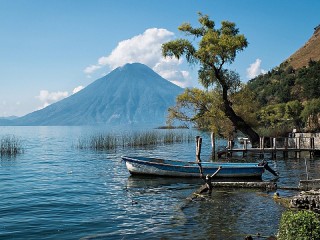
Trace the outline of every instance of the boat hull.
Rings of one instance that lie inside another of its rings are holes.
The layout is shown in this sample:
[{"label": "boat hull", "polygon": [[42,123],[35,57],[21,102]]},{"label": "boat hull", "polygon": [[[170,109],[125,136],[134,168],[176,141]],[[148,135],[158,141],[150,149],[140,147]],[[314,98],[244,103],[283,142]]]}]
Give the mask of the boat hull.
[{"label": "boat hull", "polygon": [[[132,175],[138,174],[159,176],[182,177],[199,177],[199,166],[194,162],[190,162],[167,160],[153,158],[137,157],[129,157],[123,156],[122,158],[125,162],[128,170]],[[221,166],[222,168],[216,176],[222,178],[261,178],[264,171],[263,166],[260,166],[256,163],[222,163],[202,162],[203,174],[205,175],[209,174],[210,175],[217,171],[218,167]]]}]

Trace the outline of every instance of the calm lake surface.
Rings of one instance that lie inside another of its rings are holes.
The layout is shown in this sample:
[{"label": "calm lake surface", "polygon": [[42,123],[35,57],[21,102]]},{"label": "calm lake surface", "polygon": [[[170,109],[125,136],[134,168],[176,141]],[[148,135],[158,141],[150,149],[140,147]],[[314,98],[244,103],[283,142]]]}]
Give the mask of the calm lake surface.
[{"label": "calm lake surface", "polygon": [[[21,139],[25,152],[13,158],[1,157],[0,168],[0,239],[243,239],[246,235],[259,233],[264,236],[276,234],[281,214],[285,209],[272,199],[274,192],[264,192],[259,190],[217,189],[212,193],[212,197],[205,201],[192,201],[186,200],[203,183],[198,179],[182,179],[139,177],[131,177],[121,159],[121,155],[146,155],[171,159],[194,160],[195,150],[195,142],[152,147],[147,149],[139,148],[123,149],[107,152],[98,152],[90,150],[81,150],[74,147],[79,138],[94,135],[98,133],[119,132],[114,129],[86,127],[0,127],[0,137],[11,133]],[[290,158],[284,161],[280,155],[276,160],[269,160],[269,164],[281,174],[277,183],[281,186],[297,186],[300,179],[306,178],[304,157],[300,159]],[[203,138],[202,161],[210,160],[210,135],[193,131],[194,137],[199,133]],[[311,177],[320,178],[320,159],[311,159],[306,155]],[[291,191],[279,191],[281,196],[290,196],[296,193]],[[263,180],[269,180],[273,178],[267,171]],[[246,161],[259,161],[256,157]]]}]

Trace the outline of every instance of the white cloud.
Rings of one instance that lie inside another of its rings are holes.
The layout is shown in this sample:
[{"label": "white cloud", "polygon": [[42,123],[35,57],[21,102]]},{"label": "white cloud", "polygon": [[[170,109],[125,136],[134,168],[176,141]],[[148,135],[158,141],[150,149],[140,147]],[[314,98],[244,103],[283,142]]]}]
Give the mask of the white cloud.
[{"label": "white cloud", "polygon": [[75,88],[74,88],[72,93],[74,94],[82,90],[84,87],[80,85],[81,86],[79,86]]},{"label": "white cloud", "polygon": [[68,92],[65,91],[65,92],[60,91],[56,92],[50,92],[46,90],[41,90],[38,96],[36,96],[42,103],[42,107],[38,108],[40,109],[44,108],[53,103],[63,99],[69,96]]},{"label": "white cloud", "polygon": [[97,65],[91,65],[87,67],[84,69],[84,71],[86,74],[90,74],[101,68],[103,66]]},{"label": "white cloud", "polygon": [[168,41],[172,38],[174,34],[166,29],[151,28],[148,29],[142,34],[135,36],[130,39],[119,42],[116,48],[113,50],[109,56],[99,58],[98,63],[101,65],[108,65],[112,70],[127,63],[139,62],[147,65],[151,67],[157,63],[161,57],[161,45]]},{"label": "white cloud", "polygon": [[147,65],[163,77],[171,81],[176,84],[184,87],[192,85],[188,72],[181,70],[181,65],[184,61],[173,58],[162,58],[161,48],[162,44],[173,39],[174,35],[175,34],[165,29],[154,28],[150,28],[143,33],[126,40],[119,42],[116,48],[112,51],[110,55],[101,57],[98,60],[98,64],[89,66],[85,69],[85,73],[90,74],[104,66],[108,67],[112,70],[127,63],[131,63],[138,62]]},{"label": "white cloud", "polygon": [[179,65],[183,64],[181,59],[179,60],[175,58],[162,58],[152,69],[164,78],[169,80],[175,84],[181,87],[189,87],[193,85],[192,80],[188,71],[186,71],[180,70]]},{"label": "white cloud", "polygon": [[267,73],[266,72],[266,71],[262,69],[261,68],[261,62],[262,62],[258,57],[254,63],[250,64],[250,65],[247,69],[247,76],[250,80],[251,79],[261,74]]}]

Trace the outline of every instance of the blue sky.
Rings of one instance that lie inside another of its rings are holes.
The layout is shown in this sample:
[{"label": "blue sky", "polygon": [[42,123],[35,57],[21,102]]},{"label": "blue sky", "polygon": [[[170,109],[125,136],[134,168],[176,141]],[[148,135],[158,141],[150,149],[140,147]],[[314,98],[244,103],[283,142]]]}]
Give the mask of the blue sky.
[{"label": "blue sky", "polygon": [[234,64],[229,67],[238,72],[243,82],[249,81],[250,77],[273,68],[286,59],[306,42],[313,35],[313,28],[320,24],[319,10],[320,1],[316,0],[236,0],[124,0],[0,0],[0,117],[13,115],[21,116],[41,108],[70,95],[119,66],[127,62],[142,62],[169,80],[181,86],[198,86],[196,67],[191,67],[183,61],[161,59],[160,49],[161,43],[183,36],[176,28],[184,22],[188,22],[198,27],[198,12],[207,13],[219,28],[222,19],[235,22],[241,33],[245,35],[249,43],[248,47],[238,55]]}]

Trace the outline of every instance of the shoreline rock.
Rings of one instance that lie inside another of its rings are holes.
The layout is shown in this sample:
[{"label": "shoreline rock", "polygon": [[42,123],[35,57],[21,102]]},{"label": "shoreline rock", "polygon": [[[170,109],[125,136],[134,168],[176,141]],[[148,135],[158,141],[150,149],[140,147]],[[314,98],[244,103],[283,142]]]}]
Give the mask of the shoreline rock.
[{"label": "shoreline rock", "polygon": [[303,191],[298,195],[293,197],[290,202],[290,207],[300,209],[307,209],[311,210],[316,213],[320,214],[320,189],[318,190]]}]

